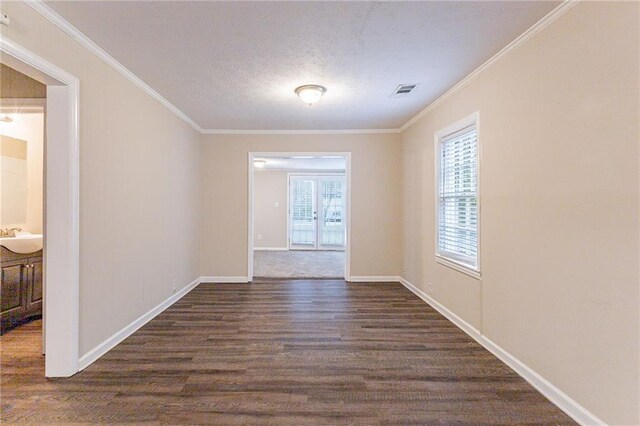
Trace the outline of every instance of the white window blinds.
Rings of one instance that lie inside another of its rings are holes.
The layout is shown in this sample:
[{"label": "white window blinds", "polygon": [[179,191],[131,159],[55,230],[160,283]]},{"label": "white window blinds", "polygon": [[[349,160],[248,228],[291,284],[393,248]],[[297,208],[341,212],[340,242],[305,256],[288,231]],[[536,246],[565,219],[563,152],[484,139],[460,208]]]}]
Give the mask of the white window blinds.
[{"label": "white window blinds", "polygon": [[474,124],[440,140],[440,167],[438,229],[438,251],[439,255],[477,270],[478,262],[478,226],[477,177],[477,131]]}]

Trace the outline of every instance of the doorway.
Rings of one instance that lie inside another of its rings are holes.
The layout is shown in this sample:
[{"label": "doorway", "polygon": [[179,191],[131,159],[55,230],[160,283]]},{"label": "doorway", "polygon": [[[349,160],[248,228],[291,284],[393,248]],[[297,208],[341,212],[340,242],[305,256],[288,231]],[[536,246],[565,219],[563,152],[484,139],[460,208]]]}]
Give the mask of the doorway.
[{"label": "doorway", "polygon": [[[38,271],[42,270],[42,280],[45,291],[42,298],[44,331],[43,351],[46,355],[44,362],[44,374],[48,377],[68,377],[79,371],[79,128],[78,124],[79,104],[79,82],[77,78],[14,42],[7,37],[1,37],[0,42],[1,63],[46,86],[46,97],[45,106],[46,122],[44,127],[46,148],[43,155],[44,182],[43,219],[43,243],[42,264],[28,260],[21,270],[27,269],[26,283],[41,279]],[[35,296],[32,288],[30,296]]]},{"label": "doorway", "polygon": [[[42,324],[43,308],[43,186],[44,174],[43,165],[46,86],[5,65],[0,63],[0,76],[4,90],[0,97],[0,295],[0,335],[17,329],[32,321]],[[30,327],[38,330],[43,337],[42,326]],[[45,353],[43,343],[40,352]]]},{"label": "doorway", "polygon": [[338,173],[334,174],[289,174],[288,231],[289,250],[344,250],[346,237],[345,228],[345,199],[346,179],[344,174]]},{"label": "doorway", "polygon": [[350,242],[349,209],[350,153],[304,153],[271,152],[267,153],[249,153],[249,252],[248,281],[254,278],[284,278],[293,279],[320,278],[349,279]]}]

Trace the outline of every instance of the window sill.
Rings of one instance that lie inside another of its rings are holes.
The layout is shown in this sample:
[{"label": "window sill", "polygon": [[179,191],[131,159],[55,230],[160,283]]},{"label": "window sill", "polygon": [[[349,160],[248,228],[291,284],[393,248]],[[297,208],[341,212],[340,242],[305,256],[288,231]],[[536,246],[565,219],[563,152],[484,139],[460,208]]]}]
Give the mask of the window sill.
[{"label": "window sill", "polygon": [[481,279],[481,275],[480,271],[473,269],[468,266],[463,264],[441,256],[436,254],[435,258],[437,263],[441,264],[462,273],[471,277],[479,280]]}]

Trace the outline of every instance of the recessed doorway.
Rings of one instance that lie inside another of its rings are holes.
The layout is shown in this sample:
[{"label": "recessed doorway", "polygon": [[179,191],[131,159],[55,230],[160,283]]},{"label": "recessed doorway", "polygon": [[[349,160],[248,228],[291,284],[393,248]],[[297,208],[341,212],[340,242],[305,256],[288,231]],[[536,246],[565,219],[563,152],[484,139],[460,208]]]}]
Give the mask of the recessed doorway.
[{"label": "recessed doorway", "polygon": [[288,249],[293,250],[344,250],[345,244],[345,197],[346,181],[344,173],[338,172],[333,174],[310,173],[305,174],[297,173],[290,173],[288,177],[289,198],[288,205]]},{"label": "recessed doorway", "polygon": [[[41,351],[47,354],[43,362],[44,374],[48,377],[68,377],[79,371],[79,171],[79,82],[77,78],[3,36],[0,42],[1,63],[6,66],[46,86],[44,132],[44,151],[42,155],[43,168],[42,233],[44,237],[40,236],[43,245],[42,259],[15,259],[21,266],[12,270],[21,270],[19,287],[27,285],[27,309],[35,309],[34,300],[40,297],[40,289],[31,284],[42,283],[42,325],[31,321],[32,329],[43,328],[44,340]],[[9,232],[10,246],[21,252],[13,232]],[[28,105],[10,102],[9,108],[19,107],[23,113]],[[27,243],[29,238],[21,237]],[[34,333],[26,333],[32,337]]]},{"label": "recessed doorway", "polygon": [[0,295],[0,336],[29,322],[42,318],[43,312],[43,196],[44,172],[43,165],[46,86],[7,66],[0,63],[0,79],[4,88],[0,101]]},{"label": "recessed doorway", "polygon": [[349,201],[350,153],[249,153],[249,206],[250,210],[249,237],[249,281],[253,278],[333,278],[348,279],[349,263]]}]

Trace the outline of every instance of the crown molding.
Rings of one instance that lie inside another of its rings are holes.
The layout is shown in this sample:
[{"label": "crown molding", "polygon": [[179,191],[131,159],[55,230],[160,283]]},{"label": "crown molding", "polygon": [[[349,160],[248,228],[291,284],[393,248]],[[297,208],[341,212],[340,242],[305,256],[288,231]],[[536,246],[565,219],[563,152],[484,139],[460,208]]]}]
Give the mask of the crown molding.
[{"label": "crown molding", "polygon": [[353,134],[396,134],[401,133],[410,127],[448,98],[475,79],[483,71],[503,56],[523,44],[536,34],[545,28],[582,0],[565,0],[548,14],[489,59],[415,115],[399,128],[385,129],[340,129],[318,130],[274,130],[232,129],[204,129],[192,119],[124,66],[62,17],[41,0],[23,0],[31,7],[40,14],[122,75],[183,120],[201,134],[222,135],[300,135]]},{"label": "crown molding", "polygon": [[223,135],[293,135],[336,134],[395,134],[400,133],[400,129],[340,129],[318,130],[254,130],[232,129],[203,129],[202,134]]},{"label": "crown molding", "polygon": [[421,119],[445,100],[464,87],[480,75],[486,69],[502,57],[523,44],[539,32],[548,26],[582,0],[565,0],[532,26],[506,46],[493,56],[440,96],[399,128],[399,132],[403,132]]},{"label": "crown molding", "polygon": [[270,135],[303,134],[307,135],[314,134],[372,134],[399,133],[400,129],[341,129],[319,130],[259,130],[227,129],[204,129],[186,114],[110,55],[41,0],[25,0],[25,3],[76,41],[118,72],[188,124],[201,134],[236,135]]},{"label": "crown molding", "polygon": [[96,44],[47,5],[41,0],[25,0],[25,3],[76,41],[141,89],[196,130],[201,133],[203,129],[191,118],[161,95],[114,58]]}]

